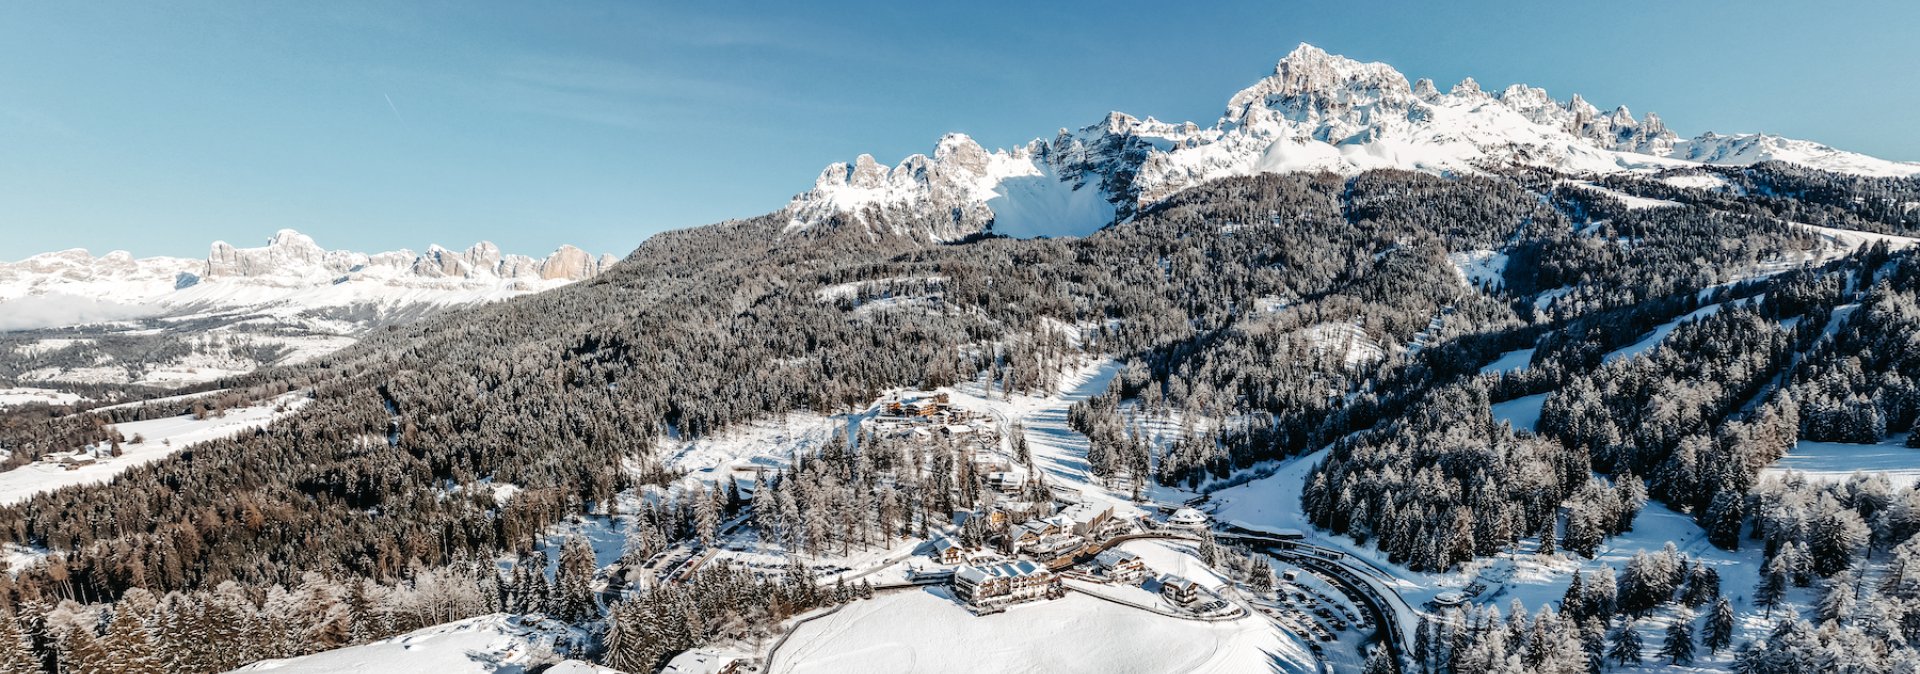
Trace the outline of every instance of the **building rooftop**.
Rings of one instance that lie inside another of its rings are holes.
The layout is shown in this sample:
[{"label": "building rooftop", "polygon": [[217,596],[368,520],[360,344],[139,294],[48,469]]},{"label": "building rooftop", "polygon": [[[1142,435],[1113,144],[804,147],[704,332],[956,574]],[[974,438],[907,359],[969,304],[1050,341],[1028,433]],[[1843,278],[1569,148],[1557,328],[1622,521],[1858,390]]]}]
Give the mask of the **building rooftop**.
[{"label": "building rooftop", "polygon": [[1195,525],[1205,523],[1208,519],[1206,515],[1200,511],[1192,508],[1181,508],[1173,513],[1169,518],[1170,523],[1186,525]]},{"label": "building rooftop", "polygon": [[1077,524],[1087,524],[1110,513],[1112,507],[1098,507],[1085,503],[1079,503],[1071,506],[1061,511],[1060,516],[1064,517]]},{"label": "building rooftop", "polygon": [[1032,576],[1047,573],[1046,569],[1030,561],[1022,560],[981,566],[963,565],[956,570],[956,578],[977,584],[992,578],[1011,578]]}]

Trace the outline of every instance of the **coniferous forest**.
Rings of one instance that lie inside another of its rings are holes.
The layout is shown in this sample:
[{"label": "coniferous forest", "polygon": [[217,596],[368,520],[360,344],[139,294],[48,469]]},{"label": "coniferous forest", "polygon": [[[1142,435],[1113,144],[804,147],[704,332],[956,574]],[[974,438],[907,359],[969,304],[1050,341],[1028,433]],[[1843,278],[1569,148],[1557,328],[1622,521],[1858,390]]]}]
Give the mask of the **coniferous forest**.
[{"label": "coniferous forest", "polygon": [[[1080,356],[1111,356],[1123,364],[1110,389],[1072,408],[1069,425],[1088,437],[1091,472],[1137,491],[1158,484],[1205,492],[1295,457],[1318,454],[1297,506],[1323,534],[1347,537],[1414,571],[1446,571],[1523,545],[1590,557],[1655,503],[1691,518],[1717,548],[1761,550],[1761,584],[1738,591],[1765,606],[1790,588],[1819,589],[1818,616],[1780,612],[1767,639],[1734,644],[1729,588],[1682,550],[1647,551],[1622,568],[1576,576],[1564,599],[1549,606],[1480,606],[1422,626],[1410,660],[1425,672],[1592,672],[1637,663],[1649,649],[1676,665],[1704,653],[1737,652],[1740,672],[1910,671],[1920,659],[1920,490],[1873,476],[1825,483],[1765,472],[1800,441],[1876,443],[1920,430],[1920,255],[1880,243],[1840,249],[1810,226],[1912,236],[1920,224],[1920,180],[1847,177],[1781,164],[1711,170],[1737,190],[1681,189],[1655,175],[1611,175],[1589,190],[1545,170],[1445,177],[1400,171],[1234,177],[1190,188],[1085,239],[926,241],[849,217],[792,233],[780,214],[655,235],[599,277],[554,290],[384,327],[334,355],[225,380],[209,395],[106,410],[37,404],[0,411],[1,470],[113,436],[107,424],[243,408],[294,393],[309,402],[259,431],[197,445],[98,485],[61,488],[0,509],[0,541],[45,551],[44,558],[0,576],[0,671],[207,672],[349,645],[490,612],[540,613],[590,629],[584,648],[615,669],[650,672],[676,653],[722,638],[765,637],[780,619],[858,598],[870,588],[817,586],[804,567],[773,575],[716,565],[683,582],[603,602],[589,586],[599,570],[583,540],[562,543],[552,576],[543,542],[557,523],[684,477],[659,449],[664,438],[701,438],[798,411],[828,414],[866,408],[888,389],[985,381],[991,391],[1047,394]],[[767,473],[757,494],[664,489],[640,506],[628,553],[636,560],[740,521],[787,549],[812,554],[888,545],[979,501],[988,488],[958,442],[921,447],[857,436]],[[1141,414],[1212,420],[1157,443],[1134,423]],[[1538,423],[1522,429],[1495,417],[1494,405],[1541,395]],[[1635,625],[1661,608],[1685,612],[1658,644],[1640,644]],[[1470,277],[1458,260],[1497,250],[1506,264]],[[1526,368],[1483,373],[1501,355],[1531,349]],[[1673,203],[1636,209],[1612,193]],[[510,499],[479,485],[516,484]],[[1655,333],[1658,349],[1629,350]]]}]

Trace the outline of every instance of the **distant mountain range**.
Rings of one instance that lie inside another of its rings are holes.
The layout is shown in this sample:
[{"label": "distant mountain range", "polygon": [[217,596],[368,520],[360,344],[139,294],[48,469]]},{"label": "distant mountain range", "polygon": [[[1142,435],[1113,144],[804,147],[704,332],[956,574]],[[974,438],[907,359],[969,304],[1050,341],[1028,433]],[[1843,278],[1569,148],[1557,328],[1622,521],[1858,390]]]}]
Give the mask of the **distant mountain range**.
[{"label": "distant mountain range", "polygon": [[241,374],[266,365],[300,362],[348,346],[371,328],[410,321],[447,308],[503,299],[554,288],[597,275],[617,260],[565,245],[544,258],[502,253],[493,243],[481,242],[460,253],[433,245],[422,254],[406,250],[370,254],[321,248],[312,238],[292,230],[280,230],[263,247],[241,248],[216,241],[205,259],[166,257],[136,258],[120,250],[97,257],[77,248],[0,264],[0,381],[173,387]]},{"label": "distant mountain range", "polygon": [[136,258],[121,250],[97,257],[79,249],[37,255],[15,263],[0,263],[0,301],[51,295],[64,295],[157,309],[271,307],[291,310],[371,304],[391,307],[418,304],[460,304],[533,292],[593,276],[616,260],[611,256],[594,257],[575,247],[563,246],[543,259],[503,253],[493,243],[481,242],[460,253],[432,245],[423,253],[404,250],[371,254],[324,249],[311,238],[291,229],[278,231],[263,247],[237,248],[225,242],[214,242],[206,259],[166,257]]},{"label": "distant mountain range", "polygon": [[1140,119],[1116,111],[1101,122],[1008,150],[987,151],[963,133],[943,136],[931,156],[915,154],[890,167],[867,155],[825,168],[812,189],[795,197],[787,207],[788,232],[803,231],[837,218],[916,237],[947,241],[986,231],[1015,237],[1085,235],[1187,188],[1218,178],[1274,172],[1321,171],[1350,174],[1372,169],[1395,168],[1447,174],[1533,166],[1586,175],[1703,165],[1740,166],[1775,160],[1854,175],[1899,177],[1920,174],[1920,163],[1888,161],[1811,142],[1761,134],[1705,134],[1682,140],[1651,113],[1637,119],[1625,106],[1604,113],[1577,95],[1561,102],[1542,89],[1519,84],[1491,93],[1470,78],[1443,92],[1429,80],[1412,81],[1389,65],[1356,61],[1303,44],[1278,62],[1271,75],[1232,96],[1221,118],[1211,126]]}]

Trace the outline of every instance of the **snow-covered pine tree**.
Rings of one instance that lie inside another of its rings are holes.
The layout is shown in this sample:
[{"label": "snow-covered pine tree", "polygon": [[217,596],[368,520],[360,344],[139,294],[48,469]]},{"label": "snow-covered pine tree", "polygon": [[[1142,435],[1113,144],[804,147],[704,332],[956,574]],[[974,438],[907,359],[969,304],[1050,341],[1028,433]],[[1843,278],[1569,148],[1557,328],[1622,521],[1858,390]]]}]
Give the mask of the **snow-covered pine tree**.
[{"label": "snow-covered pine tree", "polygon": [[41,663],[32,651],[14,616],[9,614],[0,614],[0,671],[25,673],[38,672],[42,669]]},{"label": "snow-covered pine tree", "polygon": [[1821,623],[1843,623],[1855,611],[1856,605],[1855,585],[1858,577],[1851,571],[1844,571],[1835,575],[1824,583],[1824,590],[1817,607],[1817,615]]},{"label": "snow-covered pine tree", "polygon": [[1731,602],[1723,597],[1717,601],[1706,623],[1702,638],[1702,644],[1708,648],[1709,652],[1716,655],[1731,646],[1735,621],[1735,615]]},{"label": "snow-covered pine tree", "polygon": [[1399,668],[1397,660],[1383,648],[1375,648],[1370,651],[1363,665],[1363,674],[1399,674]]},{"label": "snow-covered pine tree", "polygon": [[77,674],[84,673],[89,674],[111,672],[113,664],[105,648],[92,629],[86,626],[76,626],[63,632],[56,644],[59,667],[58,671],[64,673],[71,672]]},{"label": "snow-covered pine tree", "polygon": [[525,563],[528,572],[523,601],[523,611],[527,613],[546,613],[554,611],[554,589],[548,581],[546,575],[546,568],[548,564],[548,556],[544,551],[536,550],[527,556]]},{"label": "snow-covered pine tree", "polygon": [[598,566],[591,545],[584,536],[574,534],[565,541],[557,571],[552,612],[560,619],[575,622],[581,622],[595,618],[599,612],[593,597],[592,581]]},{"label": "snow-covered pine tree", "polygon": [[1691,611],[1681,610],[1667,627],[1660,655],[1668,659],[1669,664],[1678,665],[1688,665],[1693,662],[1695,650]]},{"label": "snow-covered pine tree", "polygon": [[143,618],[130,604],[115,612],[108,627],[107,634],[101,645],[106,652],[109,665],[108,671],[117,674],[164,674],[166,670]]},{"label": "snow-covered pine tree", "polygon": [[1611,637],[1607,655],[1620,666],[1639,665],[1642,661],[1642,642],[1632,620],[1627,620],[1617,627]]}]

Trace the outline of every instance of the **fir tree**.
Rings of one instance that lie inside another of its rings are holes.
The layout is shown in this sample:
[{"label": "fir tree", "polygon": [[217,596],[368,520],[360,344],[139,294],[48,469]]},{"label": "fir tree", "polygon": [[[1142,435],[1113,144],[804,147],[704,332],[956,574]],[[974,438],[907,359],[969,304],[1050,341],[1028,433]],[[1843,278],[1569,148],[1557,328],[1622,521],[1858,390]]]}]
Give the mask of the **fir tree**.
[{"label": "fir tree", "polygon": [[119,674],[163,674],[166,670],[152,640],[147,627],[132,605],[123,600],[121,610],[116,611],[109,625],[107,635],[102,644],[108,655],[109,671]]},{"label": "fir tree", "polygon": [[1363,674],[1399,674],[1398,662],[1389,654],[1385,648],[1375,648],[1370,651],[1363,665]]},{"label": "fir tree", "polygon": [[1626,621],[1616,629],[1611,638],[1608,652],[1608,656],[1621,666],[1638,665],[1642,662],[1642,641],[1632,621]]},{"label": "fir tree", "polygon": [[84,626],[79,626],[68,630],[60,637],[57,647],[60,671],[64,673],[69,672],[76,674],[105,674],[112,671],[112,663],[103,645],[91,629]]},{"label": "fir tree", "polygon": [[1772,610],[1783,599],[1787,584],[1786,559],[1777,555],[1762,573],[1754,592],[1754,603],[1766,607],[1766,616],[1770,619]]},{"label": "fir tree", "polygon": [[1682,610],[1667,627],[1664,641],[1659,655],[1668,659],[1669,664],[1684,665],[1693,663],[1695,650],[1691,612]]},{"label": "fir tree", "polygon": [[590,543],[582,536],[576,534],[569,537],[563,545],[560,561],[556,574],[552,612],[560,619],[575,622],[582,622],[596,617],[598,612],[593,596],[592,581],[598,566]]},{"label": "fir tree", "polygon": [[0,614],[0,672],[17,672],[22,674],[41,671],[41,664],[30,648],[13,616],[8,614]]},{"label": "fir tree", "polygon": [[1577,620],[1587,616],[1584,592],[1583,573],[1576,570],[1561,600],[1561,612]]},{"label": "fir tree", "polygon": [[1715,604],[1706,624],[1702,637],[1702,642],[1712,654],[1717,655],[1732,644],[1735,616],[1734,610],[1729,600],[1721,598]]}]

